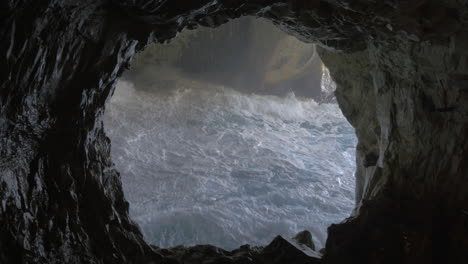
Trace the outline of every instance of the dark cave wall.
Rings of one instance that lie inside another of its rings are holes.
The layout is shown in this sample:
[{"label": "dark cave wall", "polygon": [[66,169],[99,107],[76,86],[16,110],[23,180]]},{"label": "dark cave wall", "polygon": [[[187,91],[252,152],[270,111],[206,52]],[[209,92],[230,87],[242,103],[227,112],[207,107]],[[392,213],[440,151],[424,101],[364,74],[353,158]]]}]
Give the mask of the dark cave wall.
[{"label": "dark cave wall", "polygon": [[[355,262],[376,263],[468,263],[465,256],[468,218],[466,208],[468,204],[468,190],[465,186],[468,164],[462,161],[468,157],[468,108],[466,52],[459,47],[466,46],[466,32],[461,31],[450,37],[436,39],[421,43],[406,39],[390,42],[369,45],[367,51],[351,54],[335,54],[321,50],[322,59],[330,68],[337,84],[337,98],[344,113],[356,129],[359,140],[357,148],[357,197],[358,205],[355,216],[342,225],[333,226],[329,229],[328,252],[327,262],[338,263],[351,259]],[[352,241],[361,241],[353,246]]]},{"label": "dark cave wall", "polygon": [[345,115],[356,128],[358,137],[357,206],[354,216],[344,223],[330,227],[324,263],[466,263],[468,225],[466,176],[468,99],[467,54],[464,47],[468,44],[466,1],[368,1],[364,0],[292,1],[237,0],[159,1],[23,1],[9,0],[0,4],[0,34],[2,41],[0,46],[0,98],[1,102],[0,133],[0,263],[161,263],[163,257],[146,244],[137,228],[128,218],[128,205],[123,196],[119,174],[113,168],[109,153],[110,143],[103,131],[101,119],[105,103],[113,91],[113,85],[135,52],[150,42],[168,40],[184,27],[215,26],[242,15],[258,15],[270,19],[283,29],[306,41],[317,42],[325,48],[320,54],[338,85],[337,97]]},{"label": "dark cave wall", "polygon": [[127,61],[134,52],[136,41],[129,39],[125,32],[117,33],[118,21],[104,18],[110,16],[108,7],[93,1],[84,2],[77,6],[72,3],[54,2],[50,1],[39,3],[10,2],[11,9],[7,17],[2,17],[2,45],[1,70],[1,132],[0,198],[2,205],[0,211],[0,263],[108,263],[123,262],[130,256],[134,262],[149,248],[143,241],[139,232],[127,217],[128,204],[124,200],[118,173],[112,167],[109,153],[110,143],[103,131],[101,117],[105,102],[113,88],[113,83]]}]

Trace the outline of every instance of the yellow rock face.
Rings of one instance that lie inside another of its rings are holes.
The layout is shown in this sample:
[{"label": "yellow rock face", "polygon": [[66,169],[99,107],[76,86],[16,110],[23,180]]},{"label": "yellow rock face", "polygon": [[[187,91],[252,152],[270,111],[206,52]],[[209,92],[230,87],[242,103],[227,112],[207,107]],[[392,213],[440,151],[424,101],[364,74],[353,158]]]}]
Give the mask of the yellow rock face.
[{"label": "yellow rock face", "polygon": [[315,49],[315,45],[308,44],[300,41],[292,36],[287,36],[279,41],[271,57],[266,70],[263,82],[271,84],[293,79],[301,76],[306,73],[310,66],[312,65],[313,61],[317,59],[317,55]]}]

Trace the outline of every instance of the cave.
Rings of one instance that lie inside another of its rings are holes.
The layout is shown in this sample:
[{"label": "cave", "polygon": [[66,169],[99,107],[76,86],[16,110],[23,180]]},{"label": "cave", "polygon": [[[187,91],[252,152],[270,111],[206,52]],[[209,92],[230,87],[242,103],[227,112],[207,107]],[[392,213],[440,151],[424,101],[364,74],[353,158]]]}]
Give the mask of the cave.
[{"label": "cave", "polygon": [[182,32],[168,44],[151,44],[133,58],[130,70],[126,71],[119,80],[104,115],[104,129],[111,142],[111,156],[120,175],[125,196],[130,206],[130,216],[140,227],[146,241],[158,247],[167,248],[183,245],[209,244],[232,251],[242,245],[259,246],[267,245],[278,235],[291,239],[300,231],[309,230],[315,250],[323,249],[326,239],[326,228],[333,223],[338,223],[349,216],[354,205],[356,136],[353,129],[343,116],[333,96],[334,85],[318,56],[314,45],[302,42],[280,30],[267,20],[243,17],[214,28],[201,28]]},{"label": "cave", "polygon": [[[40,2],[9,0],[1,3],[0,32],[2,37],[0,63],[1,146],[0,179],[0,263],[468,263],[468,191],[467,184],[468,130],[468,54],[465,47],[468,43],[468,3],[464,0],[393,0],[381,1],[359,0],[250,0],[196,0],[192,1],[126,0],[70,2],[48,0]],[[129,217],[129,205],[123,193],[120,174],[113,165],[110,142],[103,128],[104,110],[114,91],[117,80],[130,65],[132,57],[151,43],[169,43],[182,31],[205,27],[217,27],[233,19],[246,16],[260,17],[269,20],[282,30],[305,42],[316,44],[318,53],[336,84],[335,98],[344,115],[355,130],[357,138],[355,207],[350,217],[328,228],[328,236],[322,256],[309,256],[279,236],[263,247],[243,247],[230,251],[207,245],[163,249],[153,246],[144,240],[139,228]]]}]

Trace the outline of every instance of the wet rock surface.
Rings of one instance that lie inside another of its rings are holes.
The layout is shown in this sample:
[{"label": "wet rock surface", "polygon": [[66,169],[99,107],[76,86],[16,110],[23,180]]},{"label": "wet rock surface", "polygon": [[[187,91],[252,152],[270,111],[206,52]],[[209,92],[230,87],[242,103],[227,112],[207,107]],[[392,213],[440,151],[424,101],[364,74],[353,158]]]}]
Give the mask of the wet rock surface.
[{"label": "wet rock surface", "polygon": [[[261,16],[271,20],[283,29],[305,41],[318,43],[325,48],[319,52],[337,84],[336,96],[344,114],[355,128],[358,138],[356,209],[354,215],[341,224],[330,227],[323,263],[468,263],[465,252],[468,247],[467,185],[468,165],[468,103],[467,2],[463,0],[424,1],[353,1],[349,0],[305,1],[234,1],[230,0],[164,1],[103,0],[95,1],[26,1],[8,0],[0,3],[0,66],[0,249],[0,263],[165,263],[178,263],[163,251],[147,245],[138,229],[128,217],[128,204],[124,199],[119,176],[110,159],[110,141],[103,132],[102,119],[105,104],[113,90],[116,79],[129,64],[131,57],[148,43],[169,41],[184,27],[215,26],[242,15]],[[233,256],[218,249],[200,246],[190,257],[199,263],[204,259],[213,259],[214,263],[222,263]],[[271,261],[282,258],[272,250]],[[207,256],[220,256],[216,260]]]},{"label": "wet rock surface", "polygon": [[462,248],[468,248],[467,240],[460,238],[467,235],[466,224],[468,220],[462,213],[467,203],[467,191],[459,187],[467,170],[467,165],[457,160],[467,158],[467,95],[462,87],[456,85],[460,77],[468,72],[465,64],[459,62],[466,59],[464,52],[457,51],[456,44],[464,33],[460,32],[450,37],[418,43],[410,39],[397,38],[395,41],[369,46],[366,51],[339,55],[322,50],[321,56],[325,64],[329,66],[337,84],[337,99],[344,114],[355,128],[359,141],[357,148],[356,199],[358,203],[354,216],[341,225],[330,227],[324,263],[337,263],[345,261],[371,263],[409,263],[420,262],[439,263],[443,262],[466,263]]}]

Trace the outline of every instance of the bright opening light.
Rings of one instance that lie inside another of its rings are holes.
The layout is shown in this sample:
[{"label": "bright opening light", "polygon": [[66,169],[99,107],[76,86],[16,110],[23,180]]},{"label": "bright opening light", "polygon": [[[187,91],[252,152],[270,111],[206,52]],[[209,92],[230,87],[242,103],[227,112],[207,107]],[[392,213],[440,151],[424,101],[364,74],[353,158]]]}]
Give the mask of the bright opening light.
[{"label": "bright opening light", "polygon": [[[317,73],[315,48],[281,32],[267,22],[245,18],[216,29],[205,29],[183,34],[174,45],[155,45],[136,59],[136,66],[117,86],[115,94],[107,107],[105,119],[106,131],[112,141],[112,156],[117,168],[121,172],[125,194],[131,205],[131,216],[140,225],[147,240],[160,247],[169,247],[178,245],[211,244],[231,250],[243,244],[266,245],[278,234],[290,237],[305,229],[311,231],[318,249],[324,246],[327,227],[348,217],[354,205],[354,181],[356,136],[331,95],[333,84],[327,72],[319,64],[319,81],[315,80]],[[204,43],[223,49],[234,39],[239,50],[226,52],[222,59],[217,52],[202,47]],[[228,66],[216,66],[232,63]]]}]

